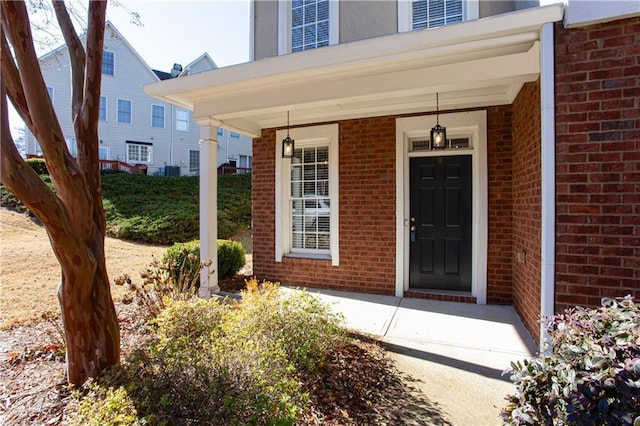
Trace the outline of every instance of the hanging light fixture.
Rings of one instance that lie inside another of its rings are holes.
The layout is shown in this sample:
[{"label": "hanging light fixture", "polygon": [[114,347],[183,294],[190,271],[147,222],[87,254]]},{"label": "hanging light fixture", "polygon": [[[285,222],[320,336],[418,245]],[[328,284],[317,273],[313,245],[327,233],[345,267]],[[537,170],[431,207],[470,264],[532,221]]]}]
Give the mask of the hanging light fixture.
[{"label": "hanging light fixture", "polygon": [[430,135],[431,149],[444,149],[446,146],[446,127],[439,126],[439,102],[438,93],[436,93],[436,105],[437,109],[436,116],[437,124],[431,130]]},{"label": "hanging light fixture", "polygon": [[289,111],[287,111],[287,134],[286,138],[282,140],[282,158],[293,158],[295,140],[291,139],[289,133]]}]

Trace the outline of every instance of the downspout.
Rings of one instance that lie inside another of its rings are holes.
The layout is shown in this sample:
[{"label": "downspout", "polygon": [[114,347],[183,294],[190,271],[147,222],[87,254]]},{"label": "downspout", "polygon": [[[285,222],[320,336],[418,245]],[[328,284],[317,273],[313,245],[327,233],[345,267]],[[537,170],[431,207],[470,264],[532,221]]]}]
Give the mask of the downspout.
[{"label": "downspout", "polygon": [[[541,30],[540,96],[541,108],[541,296],[540,313],[542,320],[555,314],[555,179],[556,174],[555,163],[555,112],[554,23],[545,23]],[[544,322],[540,325],[540,352],[550,351],[550,343]]]}]

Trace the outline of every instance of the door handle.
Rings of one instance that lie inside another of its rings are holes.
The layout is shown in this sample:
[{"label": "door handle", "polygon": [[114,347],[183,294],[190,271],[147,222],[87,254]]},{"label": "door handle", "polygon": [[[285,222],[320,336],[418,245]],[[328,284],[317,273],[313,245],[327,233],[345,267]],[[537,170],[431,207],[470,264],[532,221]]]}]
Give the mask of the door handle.
[{"label": "door handle", "polygon": [[416,241],[416,226],[414,225],[413,224],[410,228],[410,240],[412,243]]}]

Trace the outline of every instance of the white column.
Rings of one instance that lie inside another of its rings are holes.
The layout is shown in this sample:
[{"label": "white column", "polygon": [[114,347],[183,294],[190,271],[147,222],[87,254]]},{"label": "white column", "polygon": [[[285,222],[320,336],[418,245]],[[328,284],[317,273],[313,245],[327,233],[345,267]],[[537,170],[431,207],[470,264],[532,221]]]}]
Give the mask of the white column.
[{"label": "white column", "polygon": [[[543,25],[541,33],[541,68],[540,72],[541,110],[541,263],[541,299],[540,313],[543,318],[554,315],[555,311],[555,178],[556,174],[555,163],[555,98],[554,75],[554,23],[548,23]],[[545,347],[545,343],[549,338],[545,326],[541,323],[540,344],[540,351],[550,350],[550,347]]]},{"label": "white column", "polygon": [[211,266],[202,268],[201,275],[201,286],[199,290],[200,297],[207,298],[221,290],[218,285],[217,256],[217,148],[218,144],[217,137],[217,127],[218,123],[212,120],[198,120],[197,122],[200,127],[200,166],[199,177],[200,253],[201,261],[211,260]]}]

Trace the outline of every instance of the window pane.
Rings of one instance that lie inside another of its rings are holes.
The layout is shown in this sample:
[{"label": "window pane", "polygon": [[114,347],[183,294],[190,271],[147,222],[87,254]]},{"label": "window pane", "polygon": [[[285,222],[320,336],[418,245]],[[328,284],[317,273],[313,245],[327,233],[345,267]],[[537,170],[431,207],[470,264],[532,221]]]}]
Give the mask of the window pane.
[{"label": "window pane", "polygon": [[413,29],[433,28],[456,22],[461,22],[463,15],[462,0],[414,0],[412,4],[412,9]]},{"label": "window pane", "polygon": [[292,19],[291,23],[292,49],[293,52],[321,47],[329,44],[329,0],[305,0],[303,1],[294,1],[292,4]]},{"label": "window pane", "polygon": [[107,119],[107,101],[106,97],[102,96],[100,98],[99,119],[101,121],[106,121]]},{"label": "window pane", "polygon": [[131,101],[122,100],[118,100],[118,104],[117,119],[118,123],[131,124]]},{"label": "window pane", "polygon": [[152,105],[152,127],[163,128],[164,128],[164,112],[165,110],[163,106],[156,105]]},{"label": "window pane", "polygon": [[189,171],[192,173],[198,173],[199,171],[199,150],[190,150],[189,153]]},{"label": "window pane", "polygon": [[330,208],[328,170],[328,147],[303,147],[295,150],[294,155],[294,163],[291,168],[291,215],[292,249],[320,250],[325,251],[330,249]]},{"label": "window pane", "polygon": [[189,129],[189,119],[188,110],[178,109],[176,111],[176,130],[181,131],[188,131]]},{"label": "window pane", "polygon": [[102,74],[110,75],[114,75],[114,53],[112,52],[104,51],[103,53],[102,68]]}]

